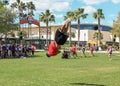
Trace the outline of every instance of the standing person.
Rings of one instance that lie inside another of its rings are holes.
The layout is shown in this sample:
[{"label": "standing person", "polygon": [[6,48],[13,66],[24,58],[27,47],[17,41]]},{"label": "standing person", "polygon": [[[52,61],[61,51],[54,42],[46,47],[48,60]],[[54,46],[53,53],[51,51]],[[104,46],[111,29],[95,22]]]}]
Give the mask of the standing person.
[{"label": "standing person", "polygon": [[31,44],[31,46],[32,56],[34,56],[34,51],[35,53],[36,48],[34,44]]},{"label": "standing person", "polygon": [[77,56],[77,48],[75,43],[72,47],[72,54],[75,59]]},{"label": "standing person", "polygon": [[69,25],[70,25],[71,19],[69,19],[71,18],[67,19],[66,23],[60,28],[59,28],[56,30],[55,39],[53,42],[52,41],[48,48],[48,52],[46,54],[47,57],[54,56],[58,54],[59,53],[61,52],[59,50],[61,45],[65,45],[64,44],[67,40],[68,36],[67,33]]},{"label": "standing person", "polygon": [[85,52],[85,47],[86,46],[82,45],[82,55],[83,53],[82,57],[86,57]]},{"label": "standing person", "polygon": [[93,57],[94,56],[93,52],[93,48],[91,44],[89,50],[90,48],[90,53]]},{"label": "standing person", "polygon": [[113,50],[111,45],[108,52],[109,54],[109,60],[112,60],[112,54]]},{"label": "standing person", "polygon": [[107,46],[106,50],[107,52],[107,56],[109,54],[110,46]]}]

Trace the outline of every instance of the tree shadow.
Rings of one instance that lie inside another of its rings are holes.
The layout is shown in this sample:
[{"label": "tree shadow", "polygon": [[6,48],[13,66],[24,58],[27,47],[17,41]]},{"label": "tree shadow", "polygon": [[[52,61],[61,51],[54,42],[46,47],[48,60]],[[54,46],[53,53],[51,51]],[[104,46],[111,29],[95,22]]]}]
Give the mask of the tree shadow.
[{"label": "tree shadow", "polygon": [[91,86],[106,86],[104,85],[98,84],[94,84],[82,83],[70,83],[70,85],[78,85]]}]

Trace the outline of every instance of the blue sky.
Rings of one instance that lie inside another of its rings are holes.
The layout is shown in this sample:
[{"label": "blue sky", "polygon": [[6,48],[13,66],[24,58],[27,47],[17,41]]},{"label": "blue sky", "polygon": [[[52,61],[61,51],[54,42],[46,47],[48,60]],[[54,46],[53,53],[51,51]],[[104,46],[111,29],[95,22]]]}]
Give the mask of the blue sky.
[{"label": "blue sky", "polygon": [[[42,12],[46,12],[44,11],[49,8],[53,15],[54,14],[56,18],[55,19],[55,23],[51,23],[54,25],[59,24],[63,24],[64,22],[63,16],[66,15],[66,12],[75,10],[79,8],[83,8],[85,9],[85,13],[88,13],[88,17],[85,19],[81,19],[81,23],[97,23],[97,19],[96,21],[93,17],[93,12],[95,12],[98,8],[103,9],[103,14],[104,12],[105,19],[103,19],[101,20],[101,24],[112,26],[112,22],[114,19],[115,21],[117,17],[119,12],[120,12],[120,0],[33,0],[35,1],[31,0],[22,0],[20,1],[27,2],[31,1],[35,4],[36,8],[36,11],[34,12],[35,14],[34,18],[37,19],[39,18],[39,14]],[[9,0],[10,2],[10,4],[16,1],[17,0]],[[76,23],[76,21],[74,21],[71,23]],[[41,21],[41,25],[45,25],[42,23]]]}]

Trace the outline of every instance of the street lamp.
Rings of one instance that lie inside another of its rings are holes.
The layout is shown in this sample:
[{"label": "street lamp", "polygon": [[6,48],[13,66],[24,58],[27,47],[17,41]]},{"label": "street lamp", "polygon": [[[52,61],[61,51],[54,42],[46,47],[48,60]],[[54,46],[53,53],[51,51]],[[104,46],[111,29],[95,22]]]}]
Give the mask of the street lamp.
[{"label": "street lamp", "polygon": [[33,21],[33,17],[32,16],[28,16],[27,20],[28,18],[28,22],[30,31],[28,34],[30,35],[28,37],[31,35],[32,38],[31,28],[32,30],[31,25]]},{"label": "street lamp", "polygon": [[[28,21],[30,32],[28,32],[28,37],[31,37],[32,39],[32,29],[31,25],[33,21],[33,17],[30,15],[29,17],[28,15],[28,19],[27,17]],[[31,44],[31,40],[30,38],[30,42]]]}]

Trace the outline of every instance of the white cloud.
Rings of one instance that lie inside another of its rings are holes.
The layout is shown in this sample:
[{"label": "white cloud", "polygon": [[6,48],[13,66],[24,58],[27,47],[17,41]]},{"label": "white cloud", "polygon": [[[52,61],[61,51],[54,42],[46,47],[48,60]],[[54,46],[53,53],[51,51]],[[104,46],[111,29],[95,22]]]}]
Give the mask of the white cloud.
[{"label": "white cloud", "polygon": [[55,2],[55,3],[51,5],[51,9],[57,11],[64,11],[70,8],[69,3],[70,2]]},{"label": "white cloud", "polygon": [[112,2],[116,4],[119,3],[120,3],[120,0],[112,0]]},{"label": "white cloud", "polygon": [[95,4],[99,4],[107,1],[109,0],[79,0],[82,1],[86,4],[89,5]]},{"label": "white cloud", "polygon": [[81,8],[84,8],[84,12],[87,13],[92,13],[96,11],[96,9],[94,7],[90,6],[86,6]]},{"label": "white cloud", "polygon": [[[69,6],[71,1],[73,0],[33,0],[35,1],[31,0],[20,0],[25,3],[28,2],[32,1],[35,5],[36,7],[36,12],[37,10],[40,14],[40,12],[45,10],[48,9],[52,10],[53,11],[64,11],[70,8],[70,6]],[[14,2],[16,2],[16,0],[10,0],[10,4]]]}]

